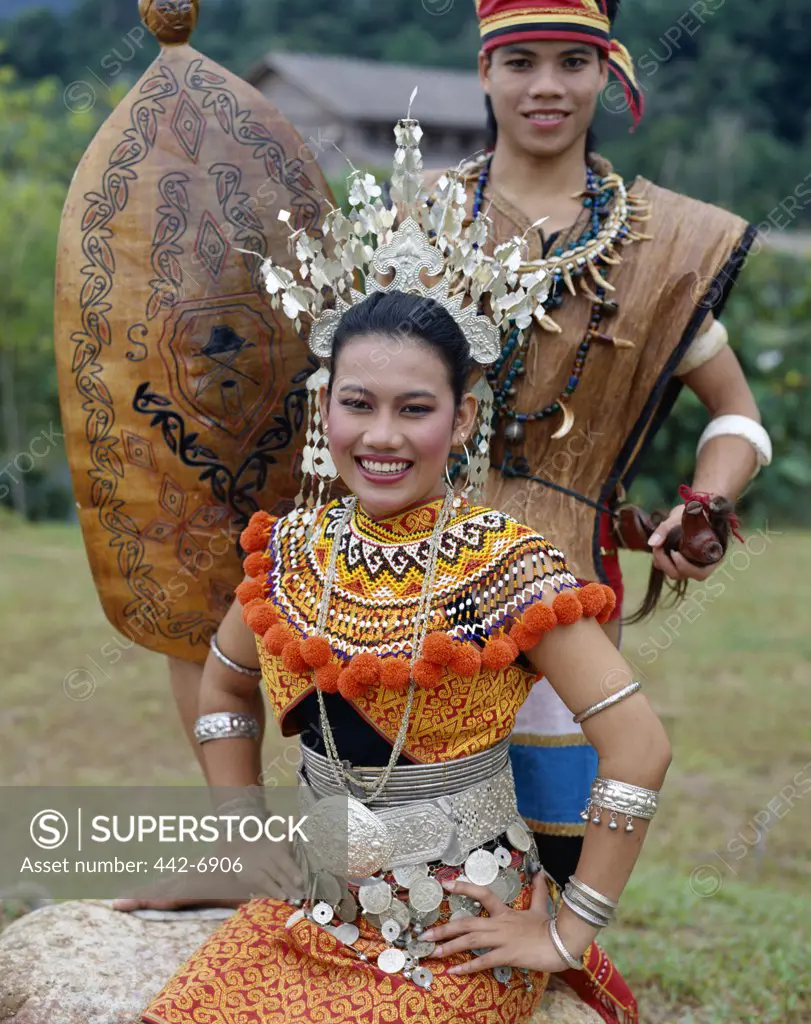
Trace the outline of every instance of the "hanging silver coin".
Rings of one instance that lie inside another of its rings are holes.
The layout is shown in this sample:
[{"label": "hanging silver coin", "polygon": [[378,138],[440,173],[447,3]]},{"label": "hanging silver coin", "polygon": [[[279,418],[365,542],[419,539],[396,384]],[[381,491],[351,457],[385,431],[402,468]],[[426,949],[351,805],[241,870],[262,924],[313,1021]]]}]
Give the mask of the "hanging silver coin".
[{"label": "hanging silver coin", "polygon": [[401,931],[408,929],[411,919],[409,910],[404,902],[394,897],[390,906],[381,916],[382,921],[389,918],[395,921],[400,927]]},{"label": "hanging silver coin", "polygon": [[510,867],[512,862],[512,854],[508,849],[502,846],[498,846],[493,852],[493,854],[499,867],[505,869]]},{"label": "hanging silver coin", "polygon": [[337,909],[337,914],[341,921],[347,923],[351,923],[356,920],[358,913],[358,907],[354,898],[351,894],[347,894],[339,903]]},{"label": "hanging silver coin", "polygon": [[512,968],[509,966],[500,966],[493,969],[493,973],[496,978],[496,980],[502,984],[508,984],[512,976]]},{"label": "hanging silver coin", "polygon": [[441,915],[438,909],[427,913],[422,914],[412,909],[411,918],[414,923],[413,928],[415,933],[419,934],[418,930],[425,930],[437,921]]},{"label": "hanging silver coin", "polygon": [[406,976],[410,976],[408,973],[418,966],[418,960],[412,955],[407,952],[405,957],[406,961],[405,963],[404,972]]},{"label": "hanging silver coin", "polygon": [[336,906],[341,900],[344,894],[340,883],[336,877],[329,872],[319,871],[316,877],[316,897],[332,906]]},{"label": "hanging silver coin", "polygon": [[359,937],[359,930],[357,926],[349,923],[344,923],[333,929],[333,934],[336,939],[345,944],[351,946],[356,942]]},{"label": "hanging silver coin", "polygon": [[449,897],[448,901],[451,912],[453,912],[461,909],[469,911],[471,915],[475,916],[479,914],[481,910],[481,904],[469,897],[455,894]]},{"label": "hanging silver coin", "polygon": [[426,967],[422,966],[415,969],[412,974],[412,981],[420,987],[425,989],[429,989],[433,981],[433,973]]},{"label": "hanging silver coin", "polygon": [[324,926],[329,924],[333,920],[334,914],[333,907],[328,903],[321,901],[315,905],[312,912],[313,920],[318,924]]},{"label": "hanging silver coin", "polygon": [[417,879],[427,877],[429,873],[429,869],[427,863],[421,863],[416,865],[402,866],[394,869],[392,873],[397,884],[404,888],[409,888],[412,883]]},{"label": "hanging silver coin", "polygon": [[401,929],[398,923],[391,918],[381,918],[381,933],[384,939],[389,943],[393,943],[401,936]]},{"label": "hanging silver coin", "polygon": [[380,916],[375,914],[369,913],[365,913],[364,917],[370,926],[374,928],[378,931],[381,929],[382,923]]},{"label": "hanging silver coin", "polygon": [[522,888],[522,884],[519,872],[515,869],[511,868],[504,872],[504,877],[507,887],[507,895],[504,903],[511,903],[517,898],[520,893]]},{"label": "hanging silver coin", "polygon": [[531,837],[521,824],[514,822],[508,828],[506,832],[507,837],[510,843],[513,847],[521,852],[526,852],[530,849],[531,843]]},{"label": "hanging silver coin", "polygon": [[306,915],[304,910],[300,909],[293,912],[288,919],[285,926],[287,928],[292,928],[295,924],[304,919]]},{"label": "hanging silver coin", "polygon": [[436,946],[434,942],[418,939],[411,939],[408,943],[406,948],[409,954],[413,957],[418,959],[431,957],[434,953]]},{"label": "hanging silver coin", "polygon": [[451,913],[449,919],[451,921],[459,920],[465,918],[473,918],[475,915],[471,911],[464,909],[460,909]]},{"label": "hanging silver coin", "polygon": [[377,958],[377,965],[384,973],[391,974],[399,973],[404,967],[406,962],[405,955],[402,950],[390,947],[382,951]]},{"label": "hanging silver coin", "polygon": [[427,914],[437,909],[443,901],[444,893],[441,884],[431,877],[415,881],[410,887],[409,896],[409,904],[421,915]]},{"label": "hanging silver coin", "polygon": [[499,868],[495,858],[489,851],[481,850],[473,851],[465,862],[465,873],[472,883],[479,885],[488,886],[498,876]]},{"label": "hanging silver coin", "polygon": [[509,889],[508,884],[502,872],[489,885],[490,889],[502,903],[506,903]]},{"label": "hanging silver coin", "polygon": [[387,910],[392,901],[393,895],[390,887],[385,881],[375,881],[374,883],[359,887],[358,898],[361,905],[368,913],[380,914]]}]

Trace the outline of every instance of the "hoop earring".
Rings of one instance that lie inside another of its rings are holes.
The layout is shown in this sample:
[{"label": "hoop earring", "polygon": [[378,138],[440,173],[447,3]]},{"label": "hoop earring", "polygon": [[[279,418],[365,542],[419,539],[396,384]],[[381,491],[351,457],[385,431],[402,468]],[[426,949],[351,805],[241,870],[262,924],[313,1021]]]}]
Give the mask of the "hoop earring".
[{"label": "hoop earring", "polygon": [[[465,486],[467,486],[467,481],[470,475],[471,457],[465,442],[463,440],[462,445],[464,450],[466,459],[463,470],[460,468],[460,473],[464,471],[466,483]],[[456,489],[450,475],[447,461],[446,460],[445,473],[445,478],[449,487],[455,491]]]}]

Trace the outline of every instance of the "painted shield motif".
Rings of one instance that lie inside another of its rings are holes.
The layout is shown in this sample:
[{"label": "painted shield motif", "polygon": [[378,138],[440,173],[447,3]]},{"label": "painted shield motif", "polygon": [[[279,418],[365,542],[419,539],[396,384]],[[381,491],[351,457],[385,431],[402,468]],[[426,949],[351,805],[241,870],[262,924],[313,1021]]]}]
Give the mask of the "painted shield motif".
[{"label": "painted shield motif", "polygon": [[79,515],[93,574],[106,615],[117,627],[147,648],[190,660],[204,661],[210,637],[228,606],[241,575],[237,538],[248,517],[259,508],[282,511],[299,488],[296,473],[306,415],[306,378],[315,366],[302,339],[271,309],[258,275],[259,260],[236,251],[244,248],[290,265],[289,228],[277,219],[280,209],[291,211],[291,225],[317,235],[330,192],[309,151],[289,123],[251,87],[186,44],[165,49],[101,129],[78,167],[63,213],[57,263],[56,346],[61,406]]}]

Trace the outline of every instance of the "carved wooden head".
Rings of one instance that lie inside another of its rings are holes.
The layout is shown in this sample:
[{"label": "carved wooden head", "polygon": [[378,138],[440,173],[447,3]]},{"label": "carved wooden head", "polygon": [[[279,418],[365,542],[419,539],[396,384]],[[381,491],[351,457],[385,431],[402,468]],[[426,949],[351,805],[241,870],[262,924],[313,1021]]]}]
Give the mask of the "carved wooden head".
[{"label": "carved wooden head", "polygon": [[142,21],[162,45],[177,45],[187,43],[197,23],[200,0],[139,0],[139,10]]}]

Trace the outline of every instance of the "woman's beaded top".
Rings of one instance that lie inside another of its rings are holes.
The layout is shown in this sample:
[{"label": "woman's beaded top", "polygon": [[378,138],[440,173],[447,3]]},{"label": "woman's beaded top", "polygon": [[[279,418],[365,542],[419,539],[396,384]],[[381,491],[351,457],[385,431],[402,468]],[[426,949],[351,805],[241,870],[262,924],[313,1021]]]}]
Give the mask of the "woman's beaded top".
[{"label": "woman's beaded top", "polygon": [[[316,509],[294,512],[280,520],[259,512],[242,535],[247,579],[237,590],[246,622],[257,635],[268,694],[280,720],[314,688],[343,695],[386,737],[395,734],[412,671],[409,663],[414,626],[433,530],[443,502],[431,501],[384,519],[372,519],[359,506],[352,516],[338,553],[326,630],[318,636],[315,625],[337,526],[345,512],[342,499]],[[595,583],[581,590],[562,553],[537,533],[500,511],[476,507],[459,509],[441,533],[428,632],[412,675],[419,688],[407,752],[418,759],[435,760],[448,748],[449,730],[455,728],[453,747],[470,754],[506,735],[537,674],[518,658],[539,643],[544,631],[587,615],[603,618],[613,606],[613,592]],[[444,714],[445,726],[437,728],[437,712],[442,705],[468,709],[468,728],[456,729],[451,715]],[[434,735],[423,731],[420,721],[434,720]],[[421,734],[431,750],[419,747]]]}]

